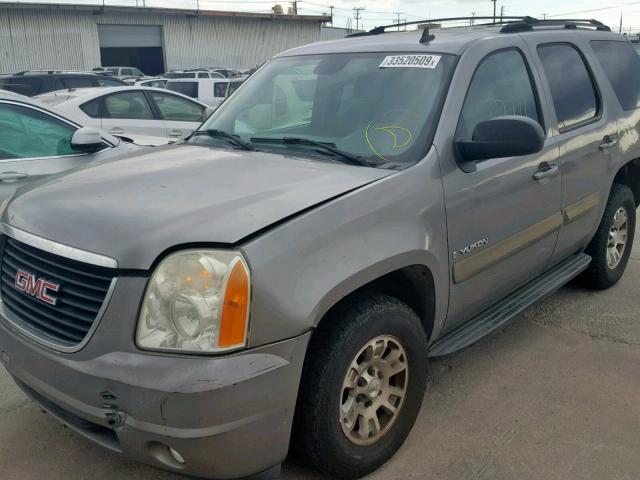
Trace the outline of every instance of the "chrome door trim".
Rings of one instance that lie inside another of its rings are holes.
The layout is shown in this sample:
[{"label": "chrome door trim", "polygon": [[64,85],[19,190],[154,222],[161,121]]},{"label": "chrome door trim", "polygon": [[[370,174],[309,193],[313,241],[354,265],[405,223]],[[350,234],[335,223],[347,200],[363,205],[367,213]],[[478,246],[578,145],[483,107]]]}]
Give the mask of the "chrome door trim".
[{"label": "chrome door trim", "polygon": [[453,279],[454,283],[460,283],[467,280],[489,268],[497,264],[501,261],[521,251],[535,242],[560,229],[563,224],[563,217],[560,211],[510,236],[490,247],[478,251],[472,255],[453,264]]},{"label": "chrome door trim", "polygon": [[89,264],[114,269],[118,268],[118,264],[117,260],[107,256],[87,251],[60,243],[44,238],[35,235],[4,223],[0,223],[0,231],[10,237],[14,239],[38,249],[46,251],[56,255]]}]

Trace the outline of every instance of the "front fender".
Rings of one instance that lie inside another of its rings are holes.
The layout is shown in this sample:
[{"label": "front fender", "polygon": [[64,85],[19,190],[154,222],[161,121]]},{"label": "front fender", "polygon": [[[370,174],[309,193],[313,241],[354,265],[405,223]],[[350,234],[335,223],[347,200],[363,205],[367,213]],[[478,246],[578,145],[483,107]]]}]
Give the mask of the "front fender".
[{"label": "front fender", "polygon": [[438,332],[445,319],[449,292],[447,235],[442,185],[436,150],[432,148],[426,158],[417,165],[374,182],[305,213],[242,245],[251,267],[253,290],[250,341],[252,347],[299,335],[315,327],[330,308],[347,295],[382,276],[404,267],[418,264],[427,267],[433,276],[436,302],[435,308],[434,333]]}]

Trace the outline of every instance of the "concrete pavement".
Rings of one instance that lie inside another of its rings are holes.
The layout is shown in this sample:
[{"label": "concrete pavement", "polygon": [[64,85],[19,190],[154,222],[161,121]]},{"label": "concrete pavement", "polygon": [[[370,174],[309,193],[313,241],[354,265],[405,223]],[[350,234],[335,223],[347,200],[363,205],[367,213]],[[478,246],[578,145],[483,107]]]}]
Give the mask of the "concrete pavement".
[{"label": "concrete pavement", "polygon": [[[561,479],[636,480],[640,477],[640,243],[636,237],[636,247],[623,281],[610,291],[594,292],[570,285],[528,310],[504,330],[462,352],[432,363],[430,383],[424,405],[412,433],[400,452],[370,479],[517,480]],[[131,462],[95,446],[66,429],[27,400],[12,382],[4,370],[0,369],[0,478],[7,480],[161,479],[174,480],[184,478]],[[308,480],[321,478],[318,474],[292,462],[283,465],[282,480]]]}]

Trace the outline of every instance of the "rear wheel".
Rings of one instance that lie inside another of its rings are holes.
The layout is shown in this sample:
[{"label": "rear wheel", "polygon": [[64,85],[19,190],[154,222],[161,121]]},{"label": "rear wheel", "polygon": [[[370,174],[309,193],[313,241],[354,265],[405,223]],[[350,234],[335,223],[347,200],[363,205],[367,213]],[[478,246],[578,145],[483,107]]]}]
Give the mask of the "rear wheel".
[{"label": "rear wheel", "polygon": [[609,288],[619,281],[625,270],[630,256],[634,238],[636,218],[636,207],[633,193],[628,186],[614,183],[600,225],[586,251],[593,259],[590,266],[582,277],[583,281],[592,288],[603,289]]},{"label": "rear wheel", "polygon": [[419,318],[408,306],[389,296],[374,293],[354,298],[341,306],[314,332],[305,364],[296,414],[293,448],[305,461],[327,474],[342,478],[358,478],[371,472],[388,460],[401,446],[412,427],[421,405],[427,380],[427,339]]}]

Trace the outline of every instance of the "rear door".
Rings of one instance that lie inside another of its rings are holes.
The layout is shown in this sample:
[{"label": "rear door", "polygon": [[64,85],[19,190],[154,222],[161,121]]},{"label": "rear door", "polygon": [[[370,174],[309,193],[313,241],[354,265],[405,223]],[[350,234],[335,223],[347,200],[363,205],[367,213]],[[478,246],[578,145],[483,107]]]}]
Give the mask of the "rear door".
[{"label": "rear door", "polygon": [[446,124],[439,127],[454,132],[448,143],[438,146],[441,157],[446,204],[452,282],[451,286],[447,330],[463,323],[543,272],[551,258],[562,221],[560,213],[561,180],[558,171],[558,147],[547,138],[541,152],[525,156],[497,158],[477,162],[475,171],[464,171],[456,162],[455,139],[470,139],[477,124],[502,115],[525,116],[541,124],[547,135],[547,108],[539,87],[539,79],[520,40],[511,36],[503,39],[478,43],[461,59],[452,88],[457,93],[449,105],[461,105],[450,108],[444,114]]},{"label": "rear door", "polygon": [[103,130],[113,135],[146,135],[158,137],[166,137],[166,128],[162,119],[157,118],[146,96],[142,90],[133,91],[129,90],[107,95],[104,98],[101,116],[101,124]]},{"label": "rear door", "polygon": [[607,200],[610,186],[607,181],[609,164],[615,164],[619,155],[619,147],[617,135],[616,111],[612,109],[611,102],[605,101],[601,82],[595,77],[589,58],[589,47],[582,37],[572,36],[569,43],[566,33],[549,33],[542,42],[536,35],[527,39],[529,49],[542,74],[544,87],[553,103],[551,127],[555,130],[550,140],[559,147],[559,162],[562,178],[562,201],[563,225],[552,262],[556,263],[582,248],[588,243],[599,223],[603,207]]},{"label": "rear door", "polygon": [[152,91],[146,92],[156,108],[158,114],[164,122],[167,132],[167,136],[173,138],[183,138],[191,134],[202,122],[205,116],[205,107],[200,104],[178,96],[168,93]]}]

